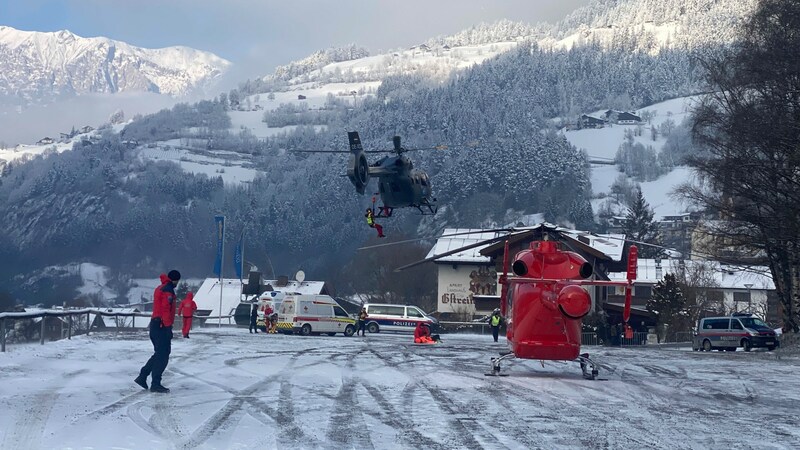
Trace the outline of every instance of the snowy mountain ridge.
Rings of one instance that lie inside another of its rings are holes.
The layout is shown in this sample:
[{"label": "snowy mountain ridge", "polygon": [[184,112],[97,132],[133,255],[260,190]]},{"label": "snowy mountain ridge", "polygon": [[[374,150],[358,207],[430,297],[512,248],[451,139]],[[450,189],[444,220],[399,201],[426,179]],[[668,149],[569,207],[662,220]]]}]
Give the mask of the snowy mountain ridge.
[{"label": "snowy mountain ridge", "polygon": [[263,86],[246,93],[281,92],[293,91],[293,95],[264,106],[269,110],[299,94],[309,101],[316,97],[316,104],[322,103],[331,90],[324,85],[343,84],[332,91],[345,95],[354,90],[361,94],[373,92],[388,76],[418,74],[434,82],[446,80],[455,71],[467,68],[517,48],[519,42],[534,42],[541,48],[552,50],[568,50],[576,46],[597,45],[605,49],[617,49],[654,54],[665,48],[693,51],[711,46],[726,45],[734,41],[739,25],[755,8],[756,0],[721,0],[710,2],[702,0],[591,0],[589,4],[575,11],[562,21],[554,25],[540,23],[533,26],[509,20],[502,20],[489,24],[482,23],[451,35],[432,38],[419,45],[374,55],[355,46],[324,50],[302,59],[277,68],[275,72],[262,78]]},{"label": "snowy mountain ridge", "polygon": [[29,102],[66,96],[94,93],[114,93],[130,91],[142,91],[166,94],[177,97],[183,96],[207,85],[224,73],[232,63],[211,53],[181,46],[153,49],[145,49],[103,37],[84,38],[66,30],[55,32],[32,32],[19,30],[6,26],[0,26],[0,99],[4,96]]}]

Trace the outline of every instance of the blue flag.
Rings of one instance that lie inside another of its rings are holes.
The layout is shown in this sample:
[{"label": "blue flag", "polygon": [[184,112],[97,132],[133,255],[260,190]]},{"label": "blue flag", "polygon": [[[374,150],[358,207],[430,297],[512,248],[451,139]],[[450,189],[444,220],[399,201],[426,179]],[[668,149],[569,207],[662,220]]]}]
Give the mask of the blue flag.
[{"label": "blue flag", "polygon": [[237,276],[241,281],[242,277],[242,273],[243,251],[243,237],[244,235],[243,232],[235,248],[233,259],[235,270]]},{"label": "blue flag", "polygon": [[217,234],[217,253],[214,265],[214,272],[217,276],[221,276],[224,244],[225,224],[225,216],[215,216],[215,226]]}]

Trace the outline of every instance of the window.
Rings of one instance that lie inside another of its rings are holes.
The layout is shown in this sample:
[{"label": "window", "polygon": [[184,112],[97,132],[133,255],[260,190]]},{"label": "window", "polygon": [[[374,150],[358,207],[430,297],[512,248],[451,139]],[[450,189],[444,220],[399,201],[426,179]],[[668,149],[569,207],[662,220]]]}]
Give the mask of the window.
[{"label": "window", "polygon": [[422,313],[417,308],[413,307],[407,307],[407,316],[410,317],[415,317],[420,318],[424,317]]},{"label": "window", "polygon": [[733,294],[733,298],[734,302],[740,302],[749,303],[751,299],[751,297],[750,292],[734,292]]},{"label": "window", "polygon": [[756,328],[758,327],[763,328],[769,328],[769,326],[763,321],[757,318],[742,318],[744,319],[740,319],[746,328]]},{"label": "window", "polygon": [[709,321],[711,326],[710,328],[716,330],[724,330],[729,328],[729,319],[712,319]]},{"label": "window", "polygon": [[385,314],[390,315],[396,316],[403,317],[405,311],[403,306],[389,306],[385,307],[386,311]]},{"label": "window", "polygon": [[[651,298],[652,294],[652,290],[651,286],[636,286],[633,288],[633,292],[632,294],[638,297]],[[624,286],[623,289],[624,290]]]},{"label": "window", "polygon": [[743,330],[742,324],[738,321],[740,320],[732,319],[731,322],[730,328],[733,330]]},{"label": "window", "polygon": [[335,316],[340,317],[349,317],[349,316],[344,309],[339,306],[334,306],[334,312]]}]

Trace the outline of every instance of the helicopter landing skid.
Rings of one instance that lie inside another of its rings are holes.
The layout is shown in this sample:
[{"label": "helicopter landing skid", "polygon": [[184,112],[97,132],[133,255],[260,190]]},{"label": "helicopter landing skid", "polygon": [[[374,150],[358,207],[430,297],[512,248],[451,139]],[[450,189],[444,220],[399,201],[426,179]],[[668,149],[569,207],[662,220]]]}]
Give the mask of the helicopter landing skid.
[{"label": "helicopter landing skid", "polygon": [[379,210],[377,215],[374,217],[379,218],[387,218],[392,216],[392,213],[394,208],[392,207],[382,206],[378,206]]},{"label": "helicopter landing skid", "polygon": [[596,364],[589,357],[588,353],[585,353],[578,356],[577,360],[580,364],[581,369],[584,378],[590,380],[594,380],[597,378],[599,371]]},{"label": "helicopter landing skid", "polygon": [[417,206],[417,207],[419,211],[420,211],[422,215],[435,215],[438,209],[439,208],[435,205],[427,204],[423,204],[419,206]]},{"label": "helicopter landing skid", "polygon": [[513,352],[509,352],[505,353],[502,353],[500,357],[496,358],[491,358],[491,372],[485,374],[485,376],[507,376],[510,374],[502,373],[501,372],[500,362],[506,359],[516,358]]}]

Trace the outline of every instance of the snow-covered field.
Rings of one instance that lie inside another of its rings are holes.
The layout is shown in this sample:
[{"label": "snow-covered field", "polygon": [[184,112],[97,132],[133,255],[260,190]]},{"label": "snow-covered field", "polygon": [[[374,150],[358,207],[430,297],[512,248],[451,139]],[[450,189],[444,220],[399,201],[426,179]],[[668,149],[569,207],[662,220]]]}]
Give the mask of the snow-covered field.
[{"label": "snow-covered field", "polygon": [[[614,125],[599,129],[588,129],[564,131],[565,138],[579,149],[585,149],[590,157],[613,160],[618,150],[624,141],[626,130],[635,130],[638,125]],[[671,197],[671,192],[680,184],[690,180],[691,173],[688,167],[680,166],[654,181],[640,183],[644,197],[653,209],[657,219],[667,215],[673,215],[685,212],[686,205]],[[689,112],[694,103],[698,101],[698,97],[684,97],[670,100],[642,108],[638,112],[650,111],[653,115],[650,123],[643,123],[643,135],[634,137],[634,141],[645,146],[649,145],[660,151],[667,139],[660,135],[655,141],[652,140],[651,127],[659,128],[666,121],[671,120],[678,126],[689,116]],[[609,193],[612,184],[620,174],[616,166],[602,165],[593,165],[591,179],[594,194]],[[594,200],[593,205],[595,210],[605,200]],[[602,117],[602,111],[596,111],[590,114],[595,117]]]},{"label": "snow-covered field", "polygon": [[765,353],[698,353],[676,348],[587,348],[601,363],[601,381],[583,380],[576,364],[520,361],[505,366],[509,377],[484,377],[489,358],[505,348],[485,336],[445,336],[441,346],[413,346],[409,335],[377,334],[365,338],[250,335],[245,329],[197,329],[190,339],[176,339],[164,382],[173,391],[168,395],[145,392],[131,381],[153,350],[144,332],[126,334],[100,333],[47,344],[9,345],[9,353],[0,354],[0,448],[432,448],[436,449],[475,448],[797,448],[800,438],[800,420],[796,413],[800,390],[797,359]]}]

